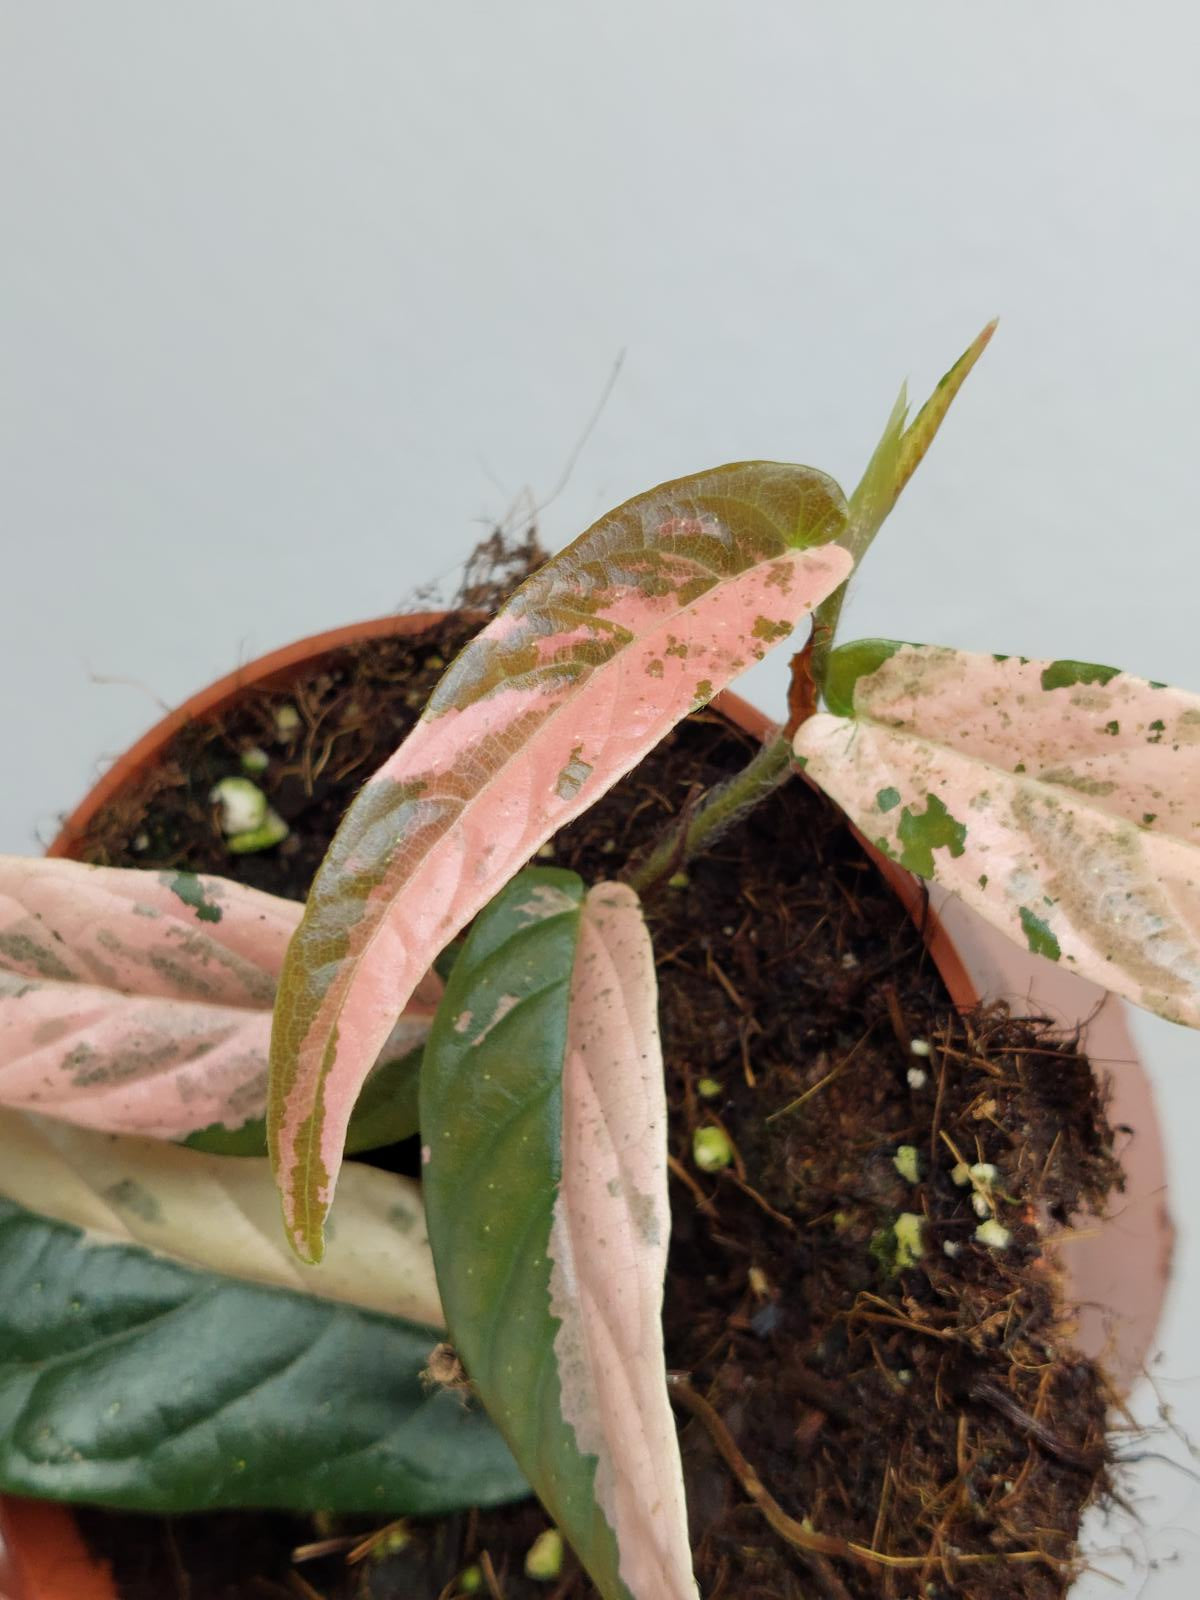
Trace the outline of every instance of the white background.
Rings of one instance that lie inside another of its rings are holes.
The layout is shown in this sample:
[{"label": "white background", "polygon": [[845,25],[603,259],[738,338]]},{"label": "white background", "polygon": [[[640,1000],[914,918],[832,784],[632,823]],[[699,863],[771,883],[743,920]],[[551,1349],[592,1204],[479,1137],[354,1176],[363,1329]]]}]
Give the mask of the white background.
[{"label": "white background", "polygon": [[[1200,498],[1200,232],[1196,190],[1200,14],[1193,5],[1101,0],[893,0],[457,4],[0,0],[0,773],[0,849],[33,850],[98,769],[171,703],[250,655],[327,626],[384,611],[460,558],[525,485],[545,495],[558,477],[621,349],[628,355],[611,400],[542,529],[557,546],[614,502],[665,477],[746,455],[805,460],[852,484],[906,374],[919,398],[986,319],[999,312],[1001,331],[872,556],[850,614],[851,629],[1002,651],[1096,659],[1199,688]],[[1200,1438],[1198,1040],[1146,1021],[1170,1142],[1180,1246],[1159,1382],[1179,1421]],[[1191,1597],[1200,1585],[1200,1491],[1182,1474],[1149,1462],[1134,1481],[1145,1528],[1096,1528],[1098,1546],[1125,1539],[1136,1559],[1101,1558],[1120,1585],[1085,1579],[1079,1593]],[[771,664],[750,691],[777,706],[783,668]],[[1188,1460],[1170,1437],[1147,1446]],[[97,686],[94,673],[145,686]]]}]

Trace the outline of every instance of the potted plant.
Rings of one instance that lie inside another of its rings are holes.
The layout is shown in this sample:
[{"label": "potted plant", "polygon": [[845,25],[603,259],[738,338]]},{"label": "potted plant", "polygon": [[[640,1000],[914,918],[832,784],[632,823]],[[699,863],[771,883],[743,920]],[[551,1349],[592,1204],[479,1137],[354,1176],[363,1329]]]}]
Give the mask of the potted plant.
[{"label": "potted plant", "polygon": [[[1042,962],[1054,959],[1187,1023],[1197,1007],[1186,921],[1189,696],[1074,661],[1034,663],[881,642],[832,647],[845,582],[921,457],[991,330],[986,330],[910,426],[902,403],[853,497],[813,470],[752,462],[668,484],[619,508],[532,576],[442,672],[473,624],[430,622],[393,658],[325,671],[242,705],[182,771],[159,772],[70,833],[98,866],[9,864],[7,891],[9,1137],[8,1234],[38,1265],[3,1335],[24,1380],[3,1481],[45,1494],[160,1509],[243,1504],[407,1515],[382,1538],[328,1531],[318,1553],[366,1552],[393,1593],[585,1593],[583,1572],[529,1510],[427,1525],[420,1518],[536,1492],[602,1595],[694,1594],[693,1559],[708,1590],[787,1592],[797,1570],[827,1594],[887,1593],[900,1576],[931,1594],[1062,1593],[1080,1508],[1105,1483],[1104,1379],[1070,1344],[1050,1242],[1076,1208],[1101,1205],[1117,1175],[1095,1082],[1072,1042],[997,1010],[956,1014],[847,829],[811,785],[831,794],[896,880],[940,878]],[[738,670],[814,615],[783,730],[759,746],[702,710]],[[341,816],[354,742],[387,740],[384,712],[412,729],[348,807],[305,906],[267,892],[322,853],[287,815],[296,794]],[[390,1147],[418,1127],[423,1204],[404,1175],[349,1163],[325,1252],[324,1224],[344,1149]],[[308,1270],[276,1247],[263,1146],[268,1138],[288,1228]],[[666,1337],[676,1375],[668,1387],[660,1322],[671,1174],[677,1186]],[[50,1381],[29,1349],[44,1332],[49,1260],[57,1299]],[[133,1384],[109,1354],[131,1344],[146,1349]],[[684,1413],[691,1532],[672,1399]],[[117,1261],[127,1295],[91,1298]]]}]

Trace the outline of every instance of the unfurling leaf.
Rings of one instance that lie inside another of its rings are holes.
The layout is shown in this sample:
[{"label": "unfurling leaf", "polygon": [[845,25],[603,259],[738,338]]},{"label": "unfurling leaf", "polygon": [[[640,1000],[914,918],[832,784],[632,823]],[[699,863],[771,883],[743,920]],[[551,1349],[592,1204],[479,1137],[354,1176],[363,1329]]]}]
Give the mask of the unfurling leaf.
[{"label": "unfurling leaf", "polygon": [[[285,950],[302,914],[301,905],[214,877],[94,867],[68,861],[0,857],[0,1102],[95,1128],[172,1139],[209,1139],[265,1154],[265,1112],[271,1011]],[[391,1061],[423,1043],[442,985],[428,974],[388,1042],[386,1068],[393,1086],[403,1074]],[[408,1065],[409,1114],[419,1058]],[[393,1137],[411,1132],[416,1125],[398,1128],[393,1118]]]},{"label": "unfurling leaf", "polygon": [[426,1052],[422,1075],[422,1133],[427,1142],[425,1186],[431,1241],[452,1340],[485,1404],[547,1508],[608,1600],[695,1600],[681,1470],[665,1378],[660,1311],[670,1222],[666,1182],[666,1110],[652,954],[636,898],[627,887],[602,883],[586,896],[574,874],[539,869],[520,874],[479,917],[456,965]]},{"label": "unfurling leaf", "polygon": [[1200,697],[1094,664],[973,654],[943,648],[867,639],[833,652],[826,687],[830,709],[801,726],[794,746],[807,774],[841,806],[866,837],[900,864],[953,890],[1014,941],[1173,1021],[1200,1027]]},{"label": "unfurling leaf", "polygon": [[[989,323],[939,382],[935,390],[912,422],[908,422],[907,387],[903,386],[879,442],[858,485],[850,498],[846,528],[839,541],[859,563],[933,442],[957,394],[992,337],[997,323]],[[846,595],[844,584],[818,606],[813,625],[813,649],[807,672],[818,685],[824,682],[827,662]]]},{"label": "unfurling leaf", "polygon": [[748,462],[668,483],[617,508],[528,580],[491,624],[467,646],[437,687],[416,729],[355,800],[325,859],[285,962],[273,1035],[269,1126],[287,1222],[300,1253],[317,1259],[352,1105],[395,1015],[435,956],[551,834],[598,799],[679,721],[780,640],[848,575],[852,558],[831,542],[843,529],[846,508],[838,486],[815,470]]},{"label": "unfurling leaf", "polygon": [[302,1268],[279,1233],[277,1196],[268,1161],[207,1156],[158,1141],[111,1136],[11,1111],[0,1111],[0,1491],[172,1512],[237,1505],[384,1513],[433,1513],[517,1497],[528,1491],[506,1447],[479,1410],[425,1389],[420,1376],[439,1337],[440,1310],[418,1189],[407,1180],[354,1163],[347,1172],[337,1233],[321,1268]]},{"label": "unfurling leaf", "polygon": [[903,388],[882,438],[849,502],[849,523],[844,541],[856,558],[860,559],[928,451],[962,385],[992,338],[997,323],[989,323],[939,382],[935,390],[910,424],[907,420],[907,391]]}]

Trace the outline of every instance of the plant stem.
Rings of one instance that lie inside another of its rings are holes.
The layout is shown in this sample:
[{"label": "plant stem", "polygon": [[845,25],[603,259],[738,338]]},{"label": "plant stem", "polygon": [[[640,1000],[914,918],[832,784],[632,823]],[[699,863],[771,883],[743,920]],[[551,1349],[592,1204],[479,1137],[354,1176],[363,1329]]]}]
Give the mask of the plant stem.
[{"label": "plant stem", "polygon": [[829,658],[848,588],[848,579],[818,609],[814,617],[809,664],[809,670],[816,694],[819,698],[823,693]]},{"label": "plant stem", "polygon": [[786,738],[777,737],[764,745],[741,771],[710,790],[686,822],[667,831],[644,859],[629,870],[624,879],[641,895],[663,877],[679,870],[687,861],[714,842],[749,811],[788,780],[791,770],[791,744]]}]

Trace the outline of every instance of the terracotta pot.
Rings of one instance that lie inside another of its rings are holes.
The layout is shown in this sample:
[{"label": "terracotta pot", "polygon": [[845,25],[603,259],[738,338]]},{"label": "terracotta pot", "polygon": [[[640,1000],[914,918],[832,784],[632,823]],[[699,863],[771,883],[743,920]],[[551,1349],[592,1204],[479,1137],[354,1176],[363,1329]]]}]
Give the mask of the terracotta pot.
[{"label": "terracotta pot", "polygon": [[107,1565],[96,1561],[87,1550],[69,1508],[52,1503],[7,1497],[0,1500],[0,1600],[118,1600]]},{"label": "terracotta pot", "polygon": [[[1049,1014],[1070,1028],[1086,1022],[1089,1053],[1113,1073],[1112,1121],[1135,1131],[1123,1154],[1128,1186],[1119,1212],[1063,1248],[1070,1297],[1079,1307],[1080,1342],[1088,1354],[1103,1355],[1121,1388],[1128,1388],[1142,1368],[1160,1317],[1170,1266],[1172,1228],[1166,1209],[1164,1156],[1149,1082],[1137,1055],[1120,1003],[1050,963],[1017,950],[957,902],[935,892],[927,909],[921,884],[863,841],[864,847],[919,925],[955,1004],[970,1009],[982,997],[1007,999],[1014,1010]],[[279,690],[320,666],[331,653],[353,642],[418,633],[442,620],[444,612],[385,617],[324,632],[264,656],[211,685],[164,718],[113,764],[67,819],[47,854],[72,858],[96,815],[156,764],[165,746],[189,723],[222,713],[249,688]],[[69,1510],[51,1503],[0,1499],[0,1600],[117,1600],[108,1570],[89,1558]],[[761,712],[728,691],[713,704],[754,738],[765,738],[774,726]]]},{"label": "terracotta pot", "polygon": [[350,644],[422,632],[444,619],[445,611],[383,617],[322,632],[269,653],[223,677],[195,695],[167,715],[113,763],[68,817],[46,852],[49,857],[75,857],[79,843],[98,814],[126,789],[134,786],[158,762],[165,746],[188,724],[225,712],[247,689],[282,690],[303,674],[319,669],[329,655]]}]

